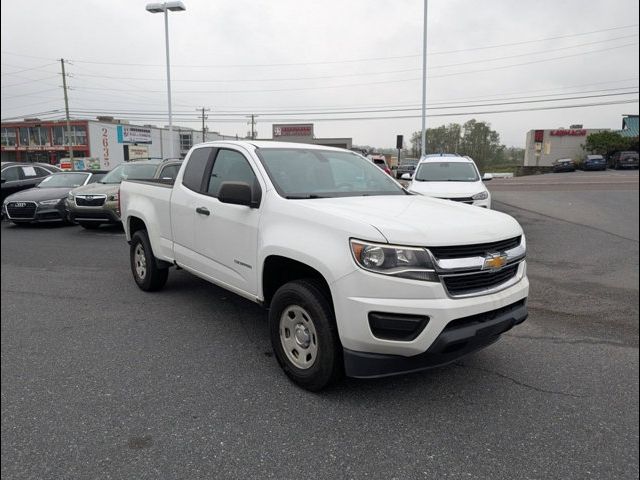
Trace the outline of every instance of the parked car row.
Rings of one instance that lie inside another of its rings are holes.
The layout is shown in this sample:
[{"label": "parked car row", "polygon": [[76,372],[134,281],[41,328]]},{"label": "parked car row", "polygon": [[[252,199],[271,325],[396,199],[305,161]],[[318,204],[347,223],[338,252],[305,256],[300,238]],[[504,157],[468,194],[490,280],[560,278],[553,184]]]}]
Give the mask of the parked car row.
[{"label": "parked car row", "polygon": [[23,190],[8,196],[2,202],[2,217],[16,224],[48,222],[77,223],[88,229],[94,229],[103,224],[120,224],[119,196],[118,191],[122,179],[154,179],[162,183],[173,183],[181,164],[180,160],[163,161],[158,159],[132,162],[120,164],[111,171],[57,171],[43,178],[39,178],[35,187]]},{"label": "parked car row", "polygon": [[555,160],[552,164],[554,172],[572,172],[579,168],[583,170],[606,170],[607,167],[618,170],[628,168],[637,169],[639,165],[639,152],[629,151],[617,152],[610,157],[608,162],[602,155],[586,155],[584,159],[580,162],[576,162],[569,158],[563,158]]}]

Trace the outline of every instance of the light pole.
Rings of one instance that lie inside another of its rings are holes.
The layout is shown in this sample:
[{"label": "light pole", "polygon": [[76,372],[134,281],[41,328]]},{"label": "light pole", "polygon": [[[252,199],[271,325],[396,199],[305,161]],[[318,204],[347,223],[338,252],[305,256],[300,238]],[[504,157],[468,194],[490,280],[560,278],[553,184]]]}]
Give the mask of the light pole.
[{"label": "light pole", "polygon": [[424,157],[426,153],[426,80],[427,44],[427,20],[428,0],[424,0],[424,9],[423,32],[423,50],[422,81],[422,121],[421,144],[421,157]]},{"label": "light pole", "polygon": [[167,90],[168,100],[169,132],[169,157],[175,156],[173,149],[173,134],[172,111],[171,91],[170,70],[169,36],[168,29],[168,11],[184,11],[187,9],[181,1],[170,1],[168,2],[147,4],[146,10],[151,13],[164,13],[165,33],[166,63]]}]

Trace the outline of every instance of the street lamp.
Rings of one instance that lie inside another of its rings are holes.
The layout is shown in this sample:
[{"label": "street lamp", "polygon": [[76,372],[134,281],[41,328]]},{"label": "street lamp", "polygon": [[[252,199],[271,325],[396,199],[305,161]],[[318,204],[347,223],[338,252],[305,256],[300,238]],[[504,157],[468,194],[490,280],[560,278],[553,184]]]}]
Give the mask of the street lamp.
[{"label": "street lamp", "polygon": [[168,2],[147,4],[146,10],[151,13],[164,13],[165,33],[167,83],[168,105],[169,127],[169,157],[174,157],[173,144],[173,134],[172,111],[171,91],[170,70],[169,36],[168,29],[168,12],[171,11],[177,12],[186,10],[186,8],[181,1],[170,1]]}]

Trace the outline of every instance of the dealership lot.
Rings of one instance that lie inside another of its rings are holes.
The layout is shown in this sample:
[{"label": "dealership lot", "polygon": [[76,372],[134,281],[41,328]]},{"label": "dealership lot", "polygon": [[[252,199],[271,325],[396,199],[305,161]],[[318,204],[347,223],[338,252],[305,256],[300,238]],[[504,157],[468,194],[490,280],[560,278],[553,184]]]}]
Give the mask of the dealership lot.
[{"label": "dealership lot", "polygon": [[120,229],[83,230],[77,227],[23,228],[2,224],[2,474],[12,478],[291,478],[307,475],[328,478],[632,478],[638,476],[638,173],[609,171],[498,179],[489,183],[496,209],[515,215],[526,231],[529,249],[530,318],[493,346],[443,369],[378,380],[350,380],[317,395],[298,389],[285,378],[272,355],[265,314],[258,306],[181,271],[172,271],[165,291],[151,295],[138,290],[130,275],[126,241]]}]

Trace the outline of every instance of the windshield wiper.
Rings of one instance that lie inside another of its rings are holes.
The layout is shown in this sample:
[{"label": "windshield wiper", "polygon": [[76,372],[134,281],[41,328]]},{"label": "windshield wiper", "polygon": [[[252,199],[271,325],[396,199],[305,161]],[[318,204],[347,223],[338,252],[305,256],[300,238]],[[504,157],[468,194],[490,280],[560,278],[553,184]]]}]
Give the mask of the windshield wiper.
[{"label": "windshield wiper", "polygon": [[314,194],[309,194],[307,195],[288,195],[284,197],[287,199],[309,199],[328,198]]}]

